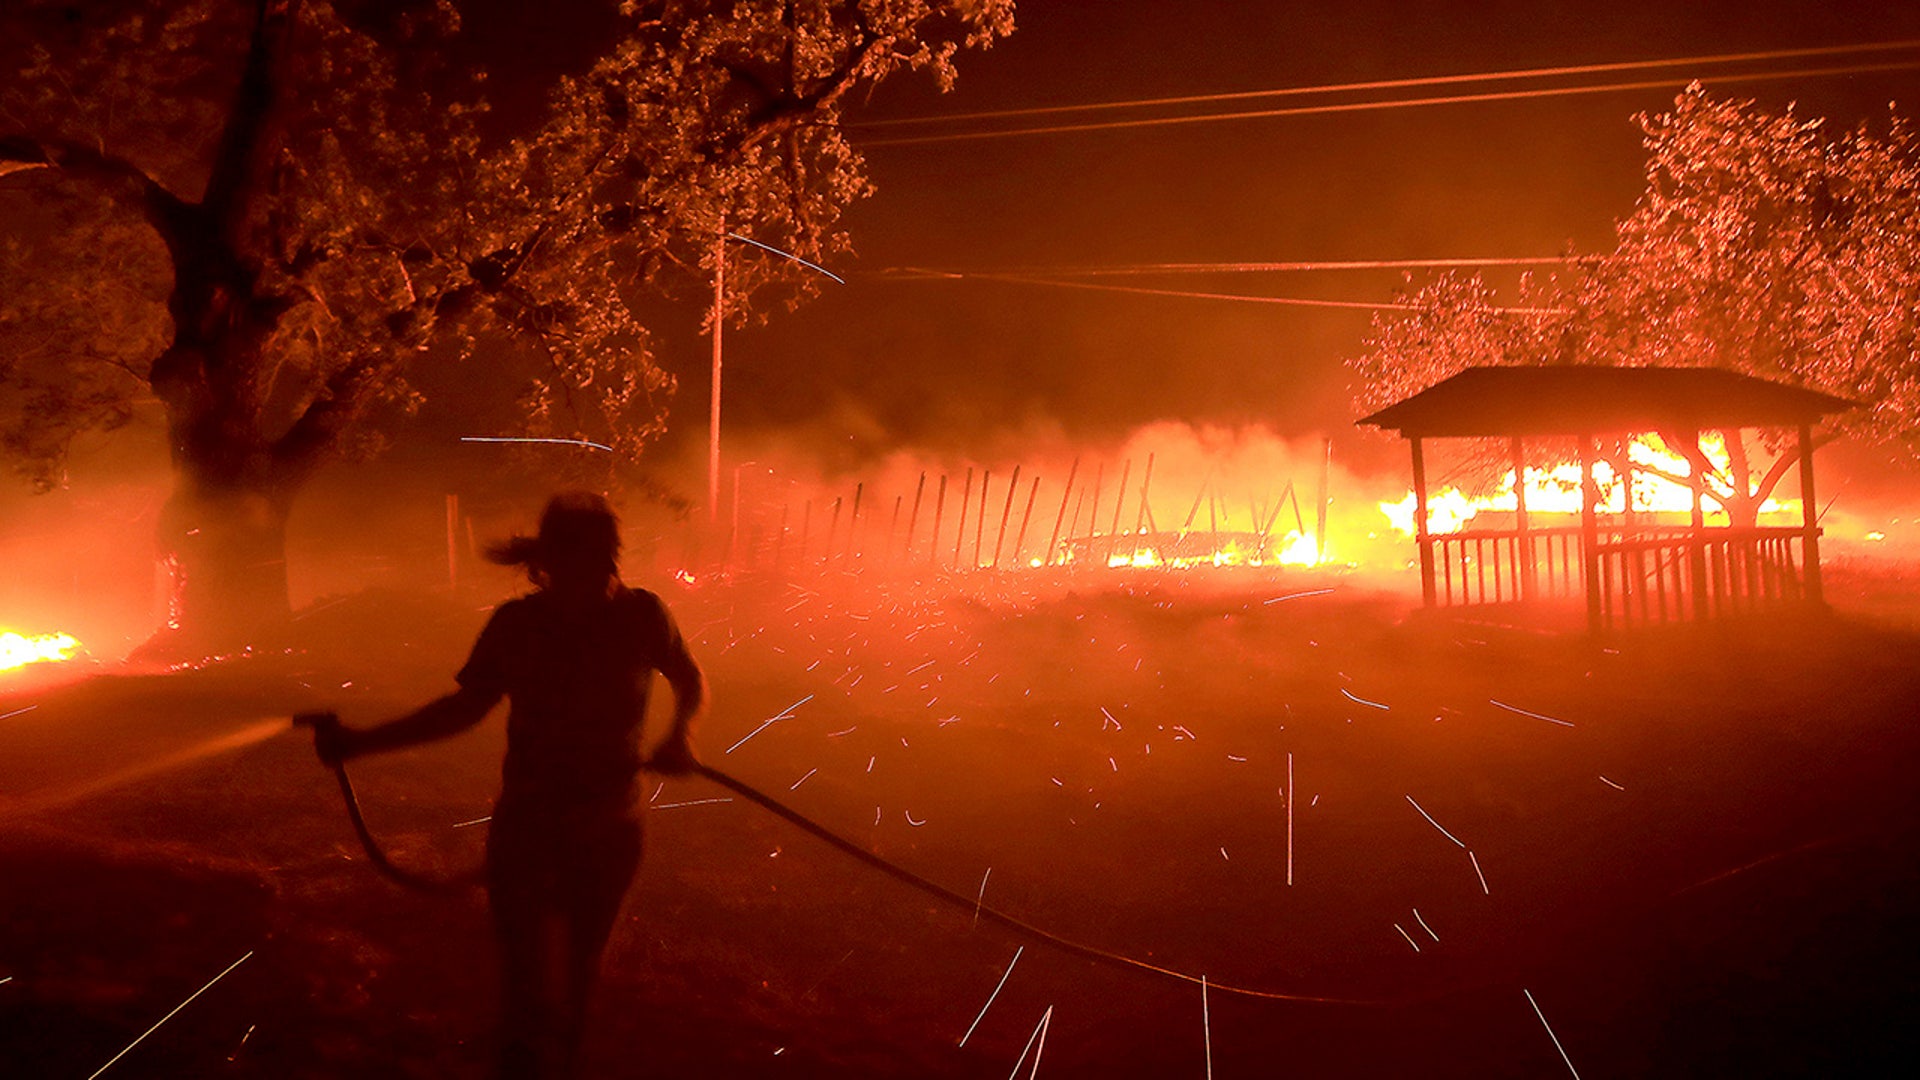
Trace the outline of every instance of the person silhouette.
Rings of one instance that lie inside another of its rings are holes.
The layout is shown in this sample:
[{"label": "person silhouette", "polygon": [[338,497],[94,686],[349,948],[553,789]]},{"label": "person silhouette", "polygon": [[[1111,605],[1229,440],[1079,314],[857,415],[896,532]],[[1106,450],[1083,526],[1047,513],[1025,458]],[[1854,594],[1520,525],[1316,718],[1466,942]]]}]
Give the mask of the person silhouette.
[{"label": "person silhouette", "polygon": [[[650,591],[628,587],[618,578],[619,522],[608,502],[597,494],[569,491],[547,502],[535,537],[516,536],[486,550],[491,561],[524,567],[536,590],[497,607],[455,679],[458,689],[399,719],[361,730],[332,725],[316,730],[317,750],[327,764],[442,738],[476,726],[504,696],[510,704],[502,784],[488,833],[485,875],[502,972],[500,1075],[509,1079],[575,1076],[589,1002],[610,930],[640,864],[642,841],[638,794],[641,768],[681,775],[697,767],[690,734],[709,701],[706,680],[663,601]],[[643,758],[640,737],[653,672],[661,673],[675,697],[671,727],[650,758]]]}]

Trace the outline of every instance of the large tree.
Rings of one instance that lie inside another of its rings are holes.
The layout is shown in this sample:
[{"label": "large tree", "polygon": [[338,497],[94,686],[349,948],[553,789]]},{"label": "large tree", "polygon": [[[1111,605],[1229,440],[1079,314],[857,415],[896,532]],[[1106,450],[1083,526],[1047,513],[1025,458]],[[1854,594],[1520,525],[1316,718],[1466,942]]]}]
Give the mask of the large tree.
[{"label": "large tree", "polygon": [[[1011,0],[627,0],[617,33],[584,70],[557,79],[543,120],[524,132],[491,131],[475,75],[438,62],[460,21],[452,0],[255,0],[120,0],[83,6],[35,0],[0,19],[0,177],[11,190],[0,212],[27,224],[0,252],[0,439],[34,482],[56,483],[73,433],[122,422],[143,394],[164,406],[177,484],[162,517],[161,554],[174,566],[176,625],[214,643],[240,639],[287,613],[284,530],[291,501],[320,464],[377,438],[380,418],[419,399],[405,376],[410,362],[453,359],[489,337],[531,353],[541,365],[523,400],[528,433],[591,438],[630,460],[662,430],[674,380],[652,357],[640,303],[703,271],[727,231],[750,235],[817,261],[849,247],[840,213],[869,186],[839,121],[852,92],[905,69],[924,69],[949,86],[955,52],[1011,31]],[[726,309],[738,320],[814,287],[776,259],[729,266]]]},{"label": "large tree", "polygon": [[[1670,111],[1636,118],[1644,133],[1647,186],[1633,212],[1618,223],[1612,252],[1570,258],[1564,274],[1526,283],[1518,310],[1501,308],[1484,281],[1451,277],[1435,280],[1417,292],[1408,315],[1378,318],[1363,353],[1354,363],[1364,405],[1391,399],[1475,364],[1576,363],[1720,367],[1833,393],[1866,404],[1832,420],[1817,442],[1852,433],[1907,458],[1920,446],[1920,145],[1902,117],[1834,133],[1825,122],[1712,97],[1695,85],[1680,95]],[[1747,523],[1798,459],[1791,439],[1760,440],[1751,445],[1727,431],[1728,461],[1716,463],[1679,437],[1668,440],[1689,456],[1736,519]]]}]

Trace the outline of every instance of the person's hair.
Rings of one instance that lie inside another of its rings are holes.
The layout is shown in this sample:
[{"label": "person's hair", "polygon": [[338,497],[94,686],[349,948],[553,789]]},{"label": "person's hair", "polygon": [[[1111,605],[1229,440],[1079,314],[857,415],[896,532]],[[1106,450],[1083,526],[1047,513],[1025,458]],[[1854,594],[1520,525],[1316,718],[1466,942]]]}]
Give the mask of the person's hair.
[{"label": "person's hair", "polygon": [[516,535],[486,547],[484,556],[498,564],[523,566],[535,585],[548,585],[554,571],[616,575],[621,547],[618,518],[604,496],[584,490],[554,494],[542,512],[537,536]]}]

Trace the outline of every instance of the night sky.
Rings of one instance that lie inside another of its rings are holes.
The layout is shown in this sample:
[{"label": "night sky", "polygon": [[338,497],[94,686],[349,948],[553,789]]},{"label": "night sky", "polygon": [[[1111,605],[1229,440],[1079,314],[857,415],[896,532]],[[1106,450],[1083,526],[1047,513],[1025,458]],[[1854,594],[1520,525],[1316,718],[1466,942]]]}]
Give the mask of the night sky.
[{"label": "night sky", "polygon": [[[1711,68],[1573,78],[1568,83],[1673,77],[1673,87],[1541,99],[900,146],[868,143],[937,129],[858,126],[860,122],[991,110],[1920,38],[1920,6],[1898,0],[1847,3],[1485,2],[1475,4],[1356,0],[1347,3],[1131,2],[1021,4],[1017,32],[987,53],[963,53],[955,92],[941,97],[924,78],[902,76],[849,115],[879,191],[848,216],[859,257],[832,265],[847,281],[797,313],[727,337],[726,408],[732,431],[819,436],[853,459],[904,444],[953,455],[1052,429],[1095,447],[1151,420],[1263,424],[1286,436],[1351,430],[1344,360],[1359,348],[1369,313],[1105,293],[990,282],[898,281],[883,271],[910,266],[978,270],[1150,263],[1557,255],[1566,249],[1601,250],[1640,192],[1642,156],[1632,114],[1670,104],[1680,80]],[[1722,92],[1853,124],[1917,97],[1913,70],[1779,81],[1706,83]],[[1244,294],[1384,301],[1401,281],[1400,271],[1104,278],[1114,284]],[[707,356],[690,312],[665,361],[683,375],[676,442],[705,435],[683,418],[704,412]],[[1859,59],[1774,62],[1773,68],[1836,66]]]},{"label": "night sky", "polygon": [[[1920,100],[1920,72],[1909,70],[1753,82],[1718,79],[1729,67],[1704,66],[1561,78],[1557,85],[1662,79],[1664,86],[1570,96],[906,145],[885,140],[968,129],[888,123],[963,113],[1920,39],[1920,5],[1907,0],[1697,2],[1566,0],[1355,0],[1334,4],[1271,0],[1024,0],[1014,33],[987,52],[962,52],[956,89],[942,96],[925,74],[903,73],[849,109],[847,120],[878,191],[846,216],[857,253],[829,265],[846,279],[797,311],[727,335],[725,409],[730,461],[775,442],[820,455],[827,470],[855,474],[896,450],[959,462],[1016,459],[1037,443],[1111,454],[1129,432],[1160,421],[1260,427],[1287,438],[1337,437],[1342,459],[1359,467],[1402,468],[1394,440],[1356,432],[1345,361],[1360,350],[1371,312],[1088,291],[990,281],[908,280],[890,270],[922,266],[962,272],[1145,264],[1546,256],[1603,249],[1641,191],[1643,155],[1632,115],[1667,107],[1686,78],[1700,75],[1711,90],[1850,124]],[[464,59],[489,68],[488,94],[502,132],[536,124],[553,76],[588,66],[618,27],[613,0],[485,1],[465,6]],[[649,468],[704,477],[709,344],[699,330],[707,308],[698,290],[658,308],[658,360],[682,379],[669,432]],[[452,436],[503,423],[519,385],[466,370],[420,374],[431,402],[412,429],[397,433],[401,458],[438,465]],[[1381,303],[1403,285],[1402,270],[1079,278],[1116,286]],[[1533,81],[1198,105],[1202,111],[1544,86]],[[1822,67],[1916,58],[1906,51],[1745,64],[1747,70]],[[1117,110],[981,122],[978,127],[1172,114]],[[736,245],[733,258],[772,258]]]}]

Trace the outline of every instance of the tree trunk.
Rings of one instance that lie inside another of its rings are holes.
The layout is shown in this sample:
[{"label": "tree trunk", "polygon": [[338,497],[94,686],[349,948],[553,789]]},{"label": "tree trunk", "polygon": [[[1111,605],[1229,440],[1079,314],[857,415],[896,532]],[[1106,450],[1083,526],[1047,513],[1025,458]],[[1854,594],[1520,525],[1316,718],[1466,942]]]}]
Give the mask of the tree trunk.
[{"label": "tree trunk", "polygon": [[1749,457],[1741,429],[1729,428],[1722,431],[1729,458],[1729,480],[1733,489],[1725,503],[1731,527],[1741,529],[1757,529],[1759,508],[1765,496],[1756,495]]},{"label": "tree trunk", "polygon": [[155,366],[154,387],[167,409],[175,487],[162,511],[156,542],[158,559],[168,568],[168,624],[140,651],[169,660],[267,647],[283,635],[290,611],[285,555],[286,524],[293,498],[308,470],[291,468],[274,442],[261,433],[258,398],[246,373],[259,370],[262,331],[242,320],[234,320],[212,350],[177,343]]},{"label": "tree trunk", "polygon": [[283,631],[290,615],[285,546],[290,493],[211,480],[191,464],[183,464],[176,474],[175,488],[162,512],[157,540],[159,556],[169,571],[168,624],[151,645],[176,644],[185,650],[231,651],[250,646],[263,649]]}]

